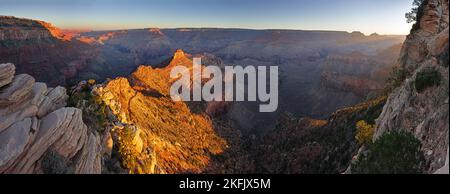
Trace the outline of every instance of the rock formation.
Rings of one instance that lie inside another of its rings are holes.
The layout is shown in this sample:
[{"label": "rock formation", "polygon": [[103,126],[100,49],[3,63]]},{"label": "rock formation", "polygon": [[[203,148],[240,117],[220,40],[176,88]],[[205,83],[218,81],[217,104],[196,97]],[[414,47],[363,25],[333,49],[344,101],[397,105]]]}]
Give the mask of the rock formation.
[{"label": "rock formation", "polygon": [[67,98],[66,89],[62,87],[48,88],[46,84],[35,81],[32,76],[25,74],[15,75],[15,65],[9,63],[0,65],[0,173],[101,173],[100,140],[100,136],[91,130],[83,123],[81,110],[74,108],[65,107]]},{"label": "rock formation", "polygon": [[[413,29],[404,44],[401,53],[398,66],[406,72],[406,78],[400,86],[393,90],[388,99],[383,111],[377,121],[374,139],[389,131],[404,130],[413,133],[422,143],[422,150],[425,156],[426,163],[425,172],[432,173],[444,165],[448,159],[449,133],[449,81],[449,63],[448,59],[449,47],[449,0],[428,0],[422,5],[423,11],[422,15],[418,15],[417,29]],[[422,78],[423,73],[428,70],[434,71],[432,79],[438,79],[438,83],[432,84],[425,88],[418,87],[418,83],[425,82]]]},{"label": "rock formation", "polygon": [[51,86],[64,85],[77,76],[78,72],[88,64],[89,60],[93,59],[96,54],[95,49],[90,45],[74,39],[49,23],[36,20],[25,19],[7,16],[0,16],[0,63],[13,62],[16,66],[16,72],[21,73],[26,73],[32,75],[36,80],[44,82]]},{"label": "rock formation", "polygon": [[205,112],[204,104],[178,102],[172,101],[169,95],[170,81],[169,72],[174,65],[192,66],[192,60],[187,57],[182,50],[178,50],[169,65],[164,68],[154,68],[147,66],[141,66],[127,78],[119,77],[95,88],[94,92],[111,111],[116,118],[114,122],[116,126],[112,131],[114,143],[120,153],[123,166],[129,169],[129,173],[196,173],[205,172],[205,169],[213,163],[212,156],[223,153],[228,146],[226,141],[218,133],[223,125],[215,124]]}]

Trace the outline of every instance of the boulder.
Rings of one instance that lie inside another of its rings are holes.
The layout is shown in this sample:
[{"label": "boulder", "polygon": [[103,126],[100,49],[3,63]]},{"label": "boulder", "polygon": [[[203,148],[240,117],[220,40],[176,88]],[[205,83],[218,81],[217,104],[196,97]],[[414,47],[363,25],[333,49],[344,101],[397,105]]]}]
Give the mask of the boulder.
[{"label": "boulder", "polygon": [[0,134],[0,169],[4,167],[10,161],[15,159],[23,152],[26,145],[28,144],[31,137],[31,131],[32,118],[27,118],[23,120],[15,123],[7,129]]},{"label": "boulder", "polygon": [[101,166],[102,162],[102,158],[100,153],[102,149],[101,147],[100,140],[99,136],[94,134],[90,134],[87,141],[86,142],[80,155],[80,158],[76,161],[75,172],[77,174],[97,174],[101,173],[102,168]]},{"label": "boulder", "polygon": [[37,115],[40,118],[53,111],[66,105],[66,101],[68,97],[66,93],[66,89],[62,87],[59,86],[55,88],[48,91],[48,93],[38,105],[39,107]]},{"label": "boulder", "polygon": [[[44,115],[61,107],[62,106],[57,106],[53,105],[52,101],[46,96],[48,92],[46,84],[38,82],[33,85],[31,93],[28,99],[19,101],[0,108],[0,131],[4,130],[15,122],[23,119],[28,117],[32,117],[38,115],[41,117]],[[49,104],[46,106],[41,104]]]},{"label": "boulder", "polygon": [[35,82],[34,78],[29,75],[25,74],[21,74],[14,77],[10,85],[9,85],[4,88],[2,88],[2,92],[0,94],[0,106],[5,106],[24,99],[25,97],[31,93],[33,86]]},{"label": "boulder", "polygon": [[15,71],[15,67],[14,65],[10,63],[5,63],[7,64],[0,64],[0,88],[12,82],[14,75]]},{"label": "boulder", "polygon": [[12,107],[8,107],[8,109],[4,109],[0,108],[0,133],[16,122],[23,120],[24,118],[33,117],[37,112],[37,107],[32,105],[28,102],[23,104],[22,108]]},{"label": "boulder", "polygon": [[[48,148],[60,138],[65,128],[70,127],[69,124],[71,123],[73,115],[75,114],[75,110],[70,108],[66,109],[61,109],[51,113],[42,119],[40,125],[36,138],[31,147],[27,151],[23,159],[18,162],[15,166],[12,172],[27,173],[32,173],[34,166],[35,162],[46,152]],[[80,124],[75,122],[74,122],[74,124]]]}]

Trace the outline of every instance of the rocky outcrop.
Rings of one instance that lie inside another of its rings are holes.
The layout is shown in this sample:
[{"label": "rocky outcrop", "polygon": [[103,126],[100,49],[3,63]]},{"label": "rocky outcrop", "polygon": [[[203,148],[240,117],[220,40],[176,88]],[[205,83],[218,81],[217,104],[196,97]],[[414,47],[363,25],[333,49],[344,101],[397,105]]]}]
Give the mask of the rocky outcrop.
[{"label": "rocky outcrop", "polygon": [[429,35],[436,34],[440,32],[444,29],[448,27],[449,21],[449,13],[448,0],[427,0],[426,5],[424,5],[422,18],[421,16],[419,19],[420,25],[421,32],[422,31],[429,34]]},{"label": "rocky outcrop", "polygon": [[128,169],[130,173],[198,173],[205,172],[212,163],[212,156],[223,153],[227,147],[227,142],[218,133],[223,125],[215,125],[206,114],[204,104],[198,104],[172,101],[169,95],[170,82],[169,71],[175,65],[192,66],[192,60],[188,58],[183,51],[178,50],[169,65],[164,68],[153,68],[146,66],[141,66],[127,78],[119,77],[93,89],[93,93],[98,96],[116,118],[114,130],[110,133],[115,145],[118,149],[123,166]]},{"label": "rocky outcrop", "polygon": [[19,41],[36,39],[37,40],[43,40],[52,38],[52,34],[47,30],[47,28],[37,21],[32,20],[28,19],[20,19],[15,17],[9,16],[0,16],[0,41],[15,40]]},{"label": "rocky outcrop", "polygon": [[[14,76],[15,70],[14,64],[0,64],[0,81],[3,85],[0,89],[0,173],[101,173],[101,159],[100,154],[101,148],[99,135],[89,129],[83,122],[81,109],[71,108],[64,107],[68,98],[65,88],[61,87],[51,88],[47,88],[46,84],[37,82],[30,75],[24,74]],[[62,169],[55,169],[62,166]]]},{"label": "rocky outcrop", "polygon": [[[419,20],[420,24],[420,28],[413,30],[406,40],[403,46],[399,61],[399,67],[403,69],[408,76],[399,87],[395,89],[390,95],[382,112],[376,123],[376,127],[374,139],[389,131],[404,130],[413,133],[422,143],[422,150],[425,156],[426,163],[424,171],[427,173],[432,173],[441,168],[446,162],[448,152],[449,140],[449,95],[448,46],[449,42],[448,35],[448,16],[449,0],[428,0],[423,6],[424,11],[422,16]],[[438,84],[434,84],[424,89],[418,89],[417,84],[421,79],[420,74],[428,69],[432,69],[435,73],[433,79],[440,77]]]},{"label": "rocky outcrop", "polygon": [[9,63],[5,64],[0,64],[0,69],[2,69],[2,71],[0,73],[0,88],[12,82],[13,76],[14,78],[15,66],[13,64]]},{"label": "rocky outcrop", "polygon": [[15,76],[9,86],[4,89],[0,95],[0,105],[5,105],[14,103],[22,99],[27,95],[29,94],[32,89],[33,85],[34,81],[35,82],[34,78],[26,74],[21,74],[16,76]]}]

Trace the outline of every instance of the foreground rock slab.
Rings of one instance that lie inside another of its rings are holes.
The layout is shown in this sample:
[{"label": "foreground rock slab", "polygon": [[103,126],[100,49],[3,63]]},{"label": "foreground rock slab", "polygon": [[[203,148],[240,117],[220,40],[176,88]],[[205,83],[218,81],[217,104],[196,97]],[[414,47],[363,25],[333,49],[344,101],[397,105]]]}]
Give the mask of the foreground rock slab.
[{"label": "foreground rock slab", "polygon": [[88,129],[82,118],[82,110],[75,108],[65,107],[67,98],[66,89],[62,87],[49,88],[43,83],[36,82],[32,76],[24,74],[14,76],[15,68],[13,64],[0,64],[0,173],[19,173],[23,174],[36,173],[79,173],[84,174],[101,173],[101,142],[99,134],[95,131]]}]

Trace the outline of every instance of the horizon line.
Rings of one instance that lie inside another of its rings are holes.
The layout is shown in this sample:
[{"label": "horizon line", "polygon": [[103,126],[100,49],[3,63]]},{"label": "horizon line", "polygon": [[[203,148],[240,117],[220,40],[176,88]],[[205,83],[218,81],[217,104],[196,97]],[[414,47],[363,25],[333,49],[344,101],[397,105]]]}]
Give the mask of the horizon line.
[{"label": "horizon line", "polygon": [[78,27],[61,27],[53,23],[53,22],[40,19],[24,17],[17,16],[11,15],[0,15],[0,17],[15,17],[13,18],[32,20],[41,21],[49,23],[61,30],[72,31],[94,32],[109,31],[134,30],[155,29],[165,30],[178,29],[218,29],[241,30],[252,30],[257,31],[272,30],[277,31],[275,30],[282,31],[299,31],[322,32],[339,32],[352,33],[357,32],[361,33],[366,36],[369,36],[373,34],[376,34],[380,36],[406,36],[409,34],[381,34],[376,32],[368,33],[364,33],[358,30],[349,31],[343,30],[323,29],[319,30],[311,29],[289,28],[262,28],[240,27],[166,27],[162,28],[158,27],[142,27],[120,28],[107,28],[103,29],[99,28],[98,29]]},{"label": "horizon line", "polygon": [[339,30],[334,30],[330,29],[324,30],[322,29],[318,30],[310,29],[276,28],[260,28],[238,27],[166,27],[162,28],[158,27],[147,27],[125,28],[121,28],[99,29],[77,28],[61,28],[57,26],[55,26],[63,30],[68,30],[68,31],[72,30],[76,31],[78,30],[86,32],[97,32],[116,31],[139,30],[146,30],[150,29],[167,30],[175,30],[186,29],[190,30],[190,29],[194,30],[209,29],[215,30],[213,29],[221,30],[219,29],[232,30],[241,30],[264,31],[295,31],[318,32],[335,32],[350,33],[348,34],[355,33],[360,33],[364,35],[365,36],[369,36],[375,34],[379,36],[406,36],[409,34],[382,34],[375,32],[368,34],[362,32],[357,30],[353,31]]}]

